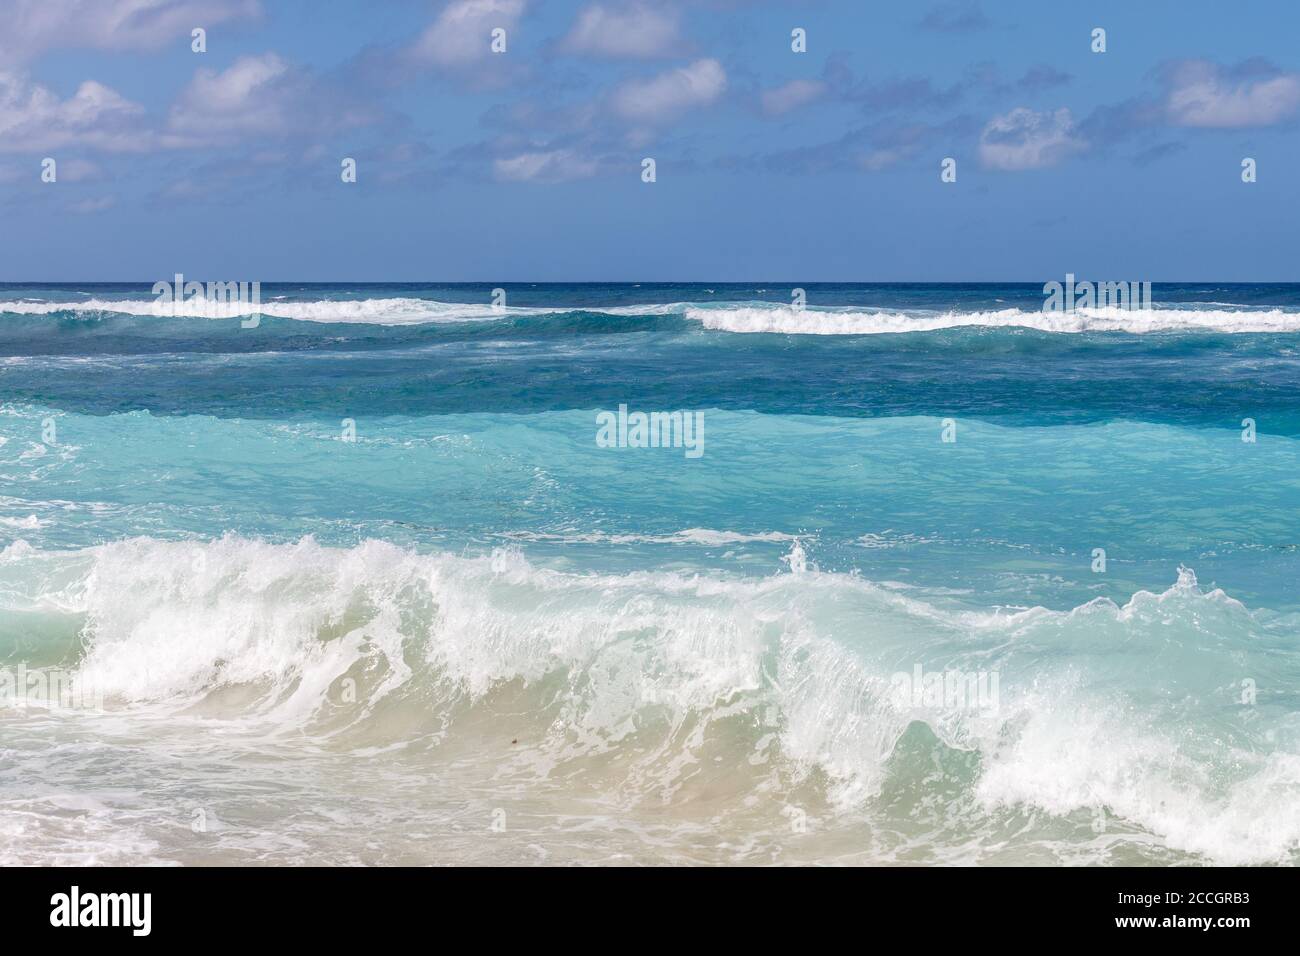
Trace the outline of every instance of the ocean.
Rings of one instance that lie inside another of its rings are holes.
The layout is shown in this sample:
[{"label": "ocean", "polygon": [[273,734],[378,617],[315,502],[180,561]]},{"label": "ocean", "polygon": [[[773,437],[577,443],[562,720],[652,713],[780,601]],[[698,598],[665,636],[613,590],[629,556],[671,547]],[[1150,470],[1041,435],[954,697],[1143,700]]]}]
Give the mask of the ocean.
[{"label": "ocean", "polygon": [[146,283],[0,284],[0,864],[1296,864],[1300,849],[1300,284],[1154,284],[1151,308],[1043,312],[1043,284],[803,284],[806,307],[793,306],[795,284],[501,284],[441,284],[262,284],[256,310],[203,301],[161,306]]}]

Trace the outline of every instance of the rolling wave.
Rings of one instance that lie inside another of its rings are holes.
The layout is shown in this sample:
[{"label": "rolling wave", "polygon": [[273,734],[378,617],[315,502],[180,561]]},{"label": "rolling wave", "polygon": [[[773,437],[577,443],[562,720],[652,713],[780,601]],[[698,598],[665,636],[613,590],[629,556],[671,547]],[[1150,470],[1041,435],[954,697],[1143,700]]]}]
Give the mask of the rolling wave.
[{"label": "rolling wave", "polygon": [[[371,746],[400,745],[435,724],[444,747],[501,719],[517,735],[521,713],[537,721],[531,742],[543,762],[579,762],[623,753],[623,787],[663,794],[666,781],[638,762],[651,759],[685,767],[705,761],[737,771],[774,760],[794,779],[821,780],[838,814],[878,805],[898,770],[896,752],[919,721],[946,751],[974,756],[974,771],[963,783],[972,806],[986,815],[1024,807],[1056,817],[1105,812],[1143,839],[1222,863],[1286,861],[1300,849],[1300,759],[1292,751],[1285,707],[1240,707],[1238,675],[1248,674],[1263,688],[1286,685],[1253,614],[1221,591],[1202,591],[1188,569],[1163,593],[1138,592],[1123,607],[1100,599],[1068,611],[971,609],[905,595],[851,575],[807,571],[793,548],[789,572],[761,578],[645,571],[622,574],[573,573],[537,567],[511,547],[477,558],[418,553],[373,540],[351,548],[325,548],[311,539],[280,545],[230,535],[215,541],[166,542],[142,537],[72,552],[39,551],[19,542],[0,552],[0,635],[44,635],[47,667],[63,662],[120,717],[159,707],[243,725],[252,722],[319,738],[364,733]],[[897,677],[922,667],[931,672],[995,673],[1001,678],[991,708],[900,694]],[[526,695],[503,711],[492,700],[504,692]]]},{"label": "rolling wave", "polygon": [[796,310],[788,306],[750,305],[732,308],[687,306],[684,315],[708,329],[738,333],[765,333],[823,335],[854,335],[925,332],[959,328],[1028,329],[1058,333],[1115,332],[1142,334],[1162,332],[1287,333],[1300,331],[1300,313],[1277,310],[1251,311],[1166,308],[1143,310],[1093,309],[1070,312],[1048,312],[1011,309],[988,311],[926,313],[844,310]]},{"label": "rolling wave", "polygon": [[352,300],[280,301],[266,300],[257,305],[197,298],[175,303],[153,299],[141,300],[109,300],[93,298],[78,302],[14,301],[0,302],[0,313],[27,315],[80,314],[93,313],[147,316],[222,319],[243,317],[255,314],[309,322],[399,325],[486,321],[573,311],[565,309],[496,308],[489,304],[451,303],[419,298],[387,298]]},{"label": "rolling wave", "polygon": [[1118,332],[1133,334],[1192,332],[1227,333],[1300,333],[1300,312],[1278,309],[1200,308],[1177,304],[1142,310],[1108,308],[1081,309],[1071,312],[1045,312],[1015,308],[964,311],[898,310],[859,308],[794,308],[782,303],[756,302],[709,304],[686,302],[603,307],[496,307],[483,303],[453,303],[420,298],[383,298],[352,300],[266,301],[257,306],[200,299],[175,304],[156,300],[110,300],[94,298],[76,302],[0,301],[0,314],[31,315],[130,315],[161,318],[174,317],[229,319],[255,314],[305,322],[393,326],[505,321],[579,313],[622,317],[677,316],[711,331],[805,335],[860,335],[927,332],[961,328],[1026,329],[1058,333]]}]

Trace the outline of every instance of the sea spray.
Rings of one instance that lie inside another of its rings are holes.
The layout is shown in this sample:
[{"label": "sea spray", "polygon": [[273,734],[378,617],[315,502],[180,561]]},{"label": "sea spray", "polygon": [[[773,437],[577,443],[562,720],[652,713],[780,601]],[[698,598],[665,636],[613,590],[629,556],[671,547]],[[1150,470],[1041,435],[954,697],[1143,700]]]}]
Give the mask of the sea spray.
[{"label": "sea spray", "polygon": [[[989,808],[1029,803],[1059,814],[1087,806],[1094,791],[1116,812],[1177,846],[1221,861],[1268,860],[1289,852],[1300,833],[1300,817],[1273,816],[1267,836],[1250,808],[1291,785],[1293,757],[1270,749],[1253,720],[1240,725],[1254,749],[1225,751],[1217,724],[1224,705],[1221,668],[1246,666],[1269,684],[1268,655],[1241,662],[1255,626],[1248,612],[1221,592],[1202,593],[1187,573],[1164,594],[1136,594],[1124,607],[1095,604],[1068,612],[1028,611],[1009,616],[944,608],[849,576],[810,571],[755,580],[654,573],[619,575],[566,574],[535,567],[513,549],[482,559],[413,554],[375,541],[344,551],[304,541],[282,546],[231,537],[211,544],[136,540],[66,556],[32,554],[0,565],[0,593],[38,603],[23,564],[61,560],[82,583],[64,594],[58,615],[70,632],[89,620],[81,672],[109,691],[108,708],[125,717],[137,708],[210,711],[235,727],[277,726],[398,744],[427,717],[442,726],[443,747],[494,717],[495,700],[512,685],[561,722],[531,745],[580,771],[631,732],[653,734],[685,764],[710,751],[739,768],[749,759],[758,735],[724,745],[728,715],[747,711],[778,743],[774,756],[793,782],[815,768],[827,783],[826,797],[844,813],[869,812],[890,778],[890,756],[919,714],[890,691],[890,662],[925,646],[923,673],[997,673],[997,710],[971,709],[959,698],[922,699],[924,720],[944,747],[977,750],[988,764],[969,784]],[[1181,676],[1180,693],[1197,704],[1176,717],[1139,682],[1120,690],[1111,661],[1122,649],[1125,673],[1142,674],[1152,661]],[[1206,626],[1242,637],[1230,651],[1188,639]],[[346,679],[374,672],[351,706],[341,693]],[[1219,785],[1185,775],[1187,767],[1218,766]],[[1170,793],[1163,809],[1145,808],[1139,793]],[[656,674],[654,696],[638,692],[638,673]],[[676,726],[697,728],[694,741],[671,742]],[[549,704],[556,679],[573,691]],[[196,554],[206,555],[202,577],[193,575]]]}]

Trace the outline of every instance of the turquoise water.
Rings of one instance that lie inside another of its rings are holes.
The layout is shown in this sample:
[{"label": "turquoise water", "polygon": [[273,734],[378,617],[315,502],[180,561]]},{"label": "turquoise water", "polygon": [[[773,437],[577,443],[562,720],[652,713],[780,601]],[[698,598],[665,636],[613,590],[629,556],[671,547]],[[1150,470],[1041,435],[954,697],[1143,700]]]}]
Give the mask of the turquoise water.
[{"label": "turquoise water", "polygon": [[[242,310],[195,302],[170,315],[142,285],[0,286],[0,665],[64,673],[95,693],[95,705],[0,708],[0,858],[21,862],[629,862],[1294,863],[1300,850],[1300,600],[1300,286],[1155,285],[1155,309],[1042,313],[1042,285],[806,286],[808,308],[791,309],[791,285],[506,285],[506,308],[493,309],[491,286],[264,285],[255,328]],[[619,410],[686,413],[701,424],[698,458],[685,447],[603,447],[597,416]],[[927,674],[996,676],[996,699],[919,699],[897,689],[918,668]]]}]

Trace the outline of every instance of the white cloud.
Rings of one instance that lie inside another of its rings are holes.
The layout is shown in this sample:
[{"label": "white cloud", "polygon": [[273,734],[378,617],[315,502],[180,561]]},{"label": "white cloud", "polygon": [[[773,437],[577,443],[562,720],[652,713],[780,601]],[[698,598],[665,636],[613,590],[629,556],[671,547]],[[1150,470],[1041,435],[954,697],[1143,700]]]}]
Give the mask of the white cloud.
[{"label": "white cloud", "polygon": [[73,203],[69,207],[72,211],[83,214],[91,214],[104,211],[114,206],[116,202],[115,197],[106,196],[104,197],[84,199]]},{"label": "white cloud", "polygon": [[47,88],[33,82],[25,74],[0,71],[0,152],[45,152],[71,146],[87,147],[109,151],[132,152],[149,148],[153,138],[139,128],[137,119],[144,109],[100,83],[88,80],[81,84],[71,98],[63,99]]},{"label": "white cloud", "polygon": [[519,182],[561,182],[597,176],[612,166],[611,153],[643,148],[661,134],[667,121],[687,110],[714,102],[726,88],[726,74],[717,60],[705,59],[643,79],[627,82],[612,91],[579,104],[548,109],[529,102],[498,116],[507,125],[527,128],[526,135],[505,135],[477,150],[463,151],[468,161],[491,156],[491,172],[497,180]]},{"label": "white cloud", "polygon": [[187,38],[195,26],[208,28],[232,19],[257,17],[261,11],[258,0],[7,0],[3,14],[3,29],[0,33],[0,63],[28,60],[49,49],[72,48],[115,50],[157,49],[179,37]]},{"label": "white cloud", "polygon": [[172,106],[165,127],[147,126],[144,108],[94,80],[85,80],[67,100],[20,72],[0,70],[0,153],[48,153],[70,147],[115,152],[141,152],[157,149],[221,146],[251,136],[276,137],[330,132],[374,123],[383,115],[377,107],[320,81],[313,72],[289,63],[273,52],[240,58],[224,71],[200,68]]},{"label": "white cloud", "polygon": [[231,130],[262,132],[275,130],[283,120],[283,103],[288,88],[294,84],[289,65],[274,52],[258,56],[243,56],[222,72],[206,68],[199,69],[172,109],[170,125],[177,132],[202,135]]},{"label": "white cloud", "polygon": [[797,79],[775,88],[764,91],[761,95],[761,104],[764,112],[770,115],[781,115],[818,99],[826,91],[826,85],[819,81]]},{"label": "white cloud", "polygon": [[584,8],[559,47],[565,52],[615,58],[653,58],[680,53],[683,44],[678,34],[678,13],[674,10],[656,9],[642,3],[636,3],[620,8],[613,8],[597,3]]},{"label": "white cloud", "polygon": [[595,160],[579,156],[568,150],[527,152],[495,160],[493,166],[497,179],[510,181],[560,182],[591,177],[597,173],[598,165]]},{"label": "white cloud", "polygon": [[101,169],[94,163],[80,159],[71,159],[60,163],[58,167],[58,175],[59,181],[74,182],[80,182],[95,179],[102,175]]},{"label": "white cloud", "polygon": [[1169,75],[1171,86],[1166,101],[1167,116],[1173,125],[1193,127],[1233,128],[1268,126],[1295,115],[1300,106],[1300,74],[1279,72],[1227,73],[1215,64],[1205,61],[1188,61],[1177,66]]},{"label": "white cloud", "polygon": [[985,168],[1013,171],[1042,168],[1055,165],[1074,153],[1086,148],[1086,143],[1079,137],[1070,111],[1064,107],[1053,112],[1035,112],[1023,106],[993,118],[985,125],[980,137],[979,156]]},{"label": "white cloud", "polygon": [[909,156],[912,151],[895,148],[883,148],[869,151],[859,160],[862,167],[873,172],[885,169],[896,164]]},{"label": "white cloud", "polygon": [[613,105],[617,112],[630,119],[653,121],[669,118],[689,108],[706,105],[716,100],[726,88],[726,73],[715,59],[702,59],[683,67],[671,70],[645,81],[632,81],[621,86],[613,95]]},{"label": "white cloud", "polygon": [[464,67],[481,61],[492,55],[490,51],[492,30],[499,27],[507,30],[507,37],[525,10],[527,0],[455,0],[446,6],[434,22],[427,28],[414,45],[412,52],[416,58],[446,68]]},{"label": "white cloud", "polygon": [[256,135],[275,137],[307,132],[312,133],[359,126],[373,121],[380,115],[372,108],[351,98],[346,91],[323,87],[311,72],[288,62],[272,51],[261,55],[241,57],[223,72],[201,67],[171,109],[168,125],[171,134],[164,143],[172,146],[221,145],[235,138]]}]

